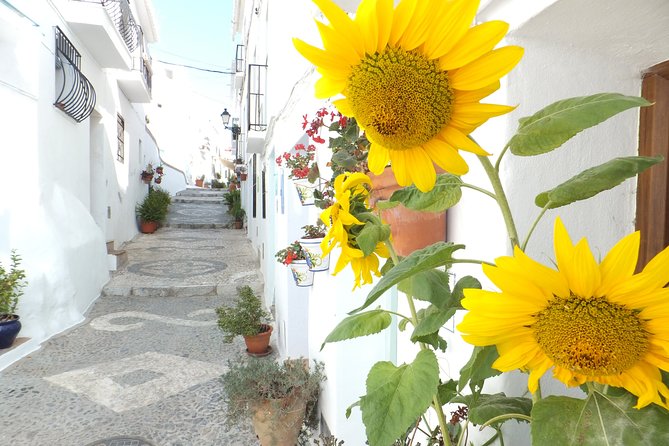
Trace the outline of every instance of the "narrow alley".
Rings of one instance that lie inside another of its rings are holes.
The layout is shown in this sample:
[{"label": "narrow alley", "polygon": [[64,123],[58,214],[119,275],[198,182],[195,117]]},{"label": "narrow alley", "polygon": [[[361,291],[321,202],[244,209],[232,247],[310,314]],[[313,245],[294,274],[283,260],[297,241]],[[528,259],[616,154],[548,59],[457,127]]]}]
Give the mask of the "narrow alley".
[{"label": "narrow alley", "polygon": [[243,340],[225,345],[216,323],[215,308],[233,299],[240,284],[261,290],[262,282],[257,263],[244,231],[225,228],[230,221],[221,202],[223,193],[191,189],[174,197],[166,225],[153,234],[141,234],[126,245],[127,263],[112,275],[102,294],[89,311],[85,322],[49,340],[37,351],[4,370],[0,377],[0,398],[5,403],[0,415],[0,444],[17,446],[210,445],[249,446],[257,443],[250,429],[226,430],[223,417],[221,376],[228,362],[243,353]]}]

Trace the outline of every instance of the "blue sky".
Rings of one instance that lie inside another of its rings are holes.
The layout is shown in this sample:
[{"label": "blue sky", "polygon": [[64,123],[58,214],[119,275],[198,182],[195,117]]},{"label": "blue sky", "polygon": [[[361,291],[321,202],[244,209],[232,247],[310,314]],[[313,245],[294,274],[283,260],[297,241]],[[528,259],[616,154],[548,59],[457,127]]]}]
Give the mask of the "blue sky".
[{"label": "blue sky", "polygon": [[[175,0],[154,0],[153,3],[158,19],[159,42],[150,46],[151,57],[158,60],[229,72],[234,54],[235,47],[232,37],[232,0],[197,0],[193,1]],[[209,73],[191,69],[187,71],[194,86],[195,94],[218,101],[227,107],[231,76],[225,74]]]}]

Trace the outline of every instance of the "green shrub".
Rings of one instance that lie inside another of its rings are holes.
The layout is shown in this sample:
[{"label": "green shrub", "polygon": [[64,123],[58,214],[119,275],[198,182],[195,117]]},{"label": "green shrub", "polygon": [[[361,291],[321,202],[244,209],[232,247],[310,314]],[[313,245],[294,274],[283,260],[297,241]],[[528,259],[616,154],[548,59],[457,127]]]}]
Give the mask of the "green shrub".
[{"label": "green shrub", "polygon": [[225,333],[224,342],[231,342],[237,336],[253,336],[263,332],[263,326],[269,318],[269,313],[263,309],[261,300],[253,291],[250,286],[246,285],[237,289],[238,296],[233,307],[220,307],[215,310],[218,316],[218,327]]},{"label": "green shrub", "polygon": [[20,256],[16,254],[15,250],[11,251],[11,267],[8,272],[0,262],[0,322],[8,316],[16,314],[16,308],[18,304],[19,297],[23,295],[22,288],[26,286],[25,277],[25,271],[19,268],[21,260]]},{"label": "green shrub", "polygon": [[152,189],[142,202],[136,206],[136,213],[141,221],[149,221],[162,222],[166,218],[171,199],[169,193],[168,193],[161,189]]}]

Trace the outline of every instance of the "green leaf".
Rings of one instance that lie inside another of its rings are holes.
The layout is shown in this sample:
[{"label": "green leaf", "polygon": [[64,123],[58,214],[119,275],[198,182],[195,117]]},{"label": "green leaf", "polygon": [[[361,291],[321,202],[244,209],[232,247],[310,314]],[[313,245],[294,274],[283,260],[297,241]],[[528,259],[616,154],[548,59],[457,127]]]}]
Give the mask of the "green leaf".
[{"label": "green leaf", "polygon": [[391,315],[384,310],[380,309],[376,309],[370,311],[357,314],[343,319],[332,331],[327,337],[321,347],[321,351],[324,348],[325,344],[369,335],[379,333],[391,324]]},{"label": "green leaf", "polygon": [[[498,416],[506,414],[518,414],[530,416],[532,408],[532,400],[528,398],[518,397],[507,397],[504,393],[492,394],[465,395],[457,398],[452,402],[462,403],[466,404],[469,410],[468,415],[471,422],[477,425],[481,425]],[[522,418],[514,418],[516,419],[526,421]]]},{"label": "green leaf", "polygon": [[380,200],[376,202],[375,207],[376,209],[381,210],[391,209],[400,205],[400,203],[398,202],[393,202],[385,200]]},{"label": "green leaf", "polygon": [[413,185],[396,191],[391,195],[389,201],[402,203],[407,208],[419,211],[440,212],[452,207],[459,202],[462,195],[461,189],[462,181],[459,177],[451,174],[442,174],[437,176],[436,182],[434,188],[428,192],[424,193],[420,191]]},{"label": "green leaf", "polygon": [[478,279],[471,276],[466,276],[458,280],[453,290],[452,295],[453,306],[457,306],[457,308],[462,308],[460,303],[464,296],[464,289],[469,288],[480,289],[482,288],[481,284]]},{"label": "green leaf", "polygon": [[662,161],[662,156],[656,157],[627,157],[617,158],[595,167],[586,170],[554,188],[538,195],[535,199],[535,204],[542,208],[548,204],[549,209],[557,208],[581,200],[589,198],[603,191],[613,188],[627,179],[635,176],[650,167]]},{"label": "green leaf", "polygon": [[456,245],[450,242],[438,242],[425,248],[415,251],[411,254],[403,259],[382,277],[377,283],[368,295],[367,299],[362,306],[352,311],[350,314],[356,313],[366,308],[379,298],[384,292],[396,284],[405,279],[422,271],[433,269],[440,266],[451,264],[453,260],[452,254],[458,250],[464,248],[464,245]]},{"label": "green leaf", "polygon": [[368,375],[366,383],[367,394],[361,398],[361,404],[362,418],[370,446],[389,446],[399,437],[427,410],[437,389],[439,382],[439,372],[437,359],[433,351],[427,350],[421,350],[417,355],[413,363],[397,367],[390,362],[378,362],[373,366]]},{"label": "green leaf", "polygon": [[378,243],[387,240],[390,236],[390,227],[387,225],[379,225],[371,223],[367,223],[356,237],[356,241],[363,252],[365,256],[371,255],[376,248]]},{"label": "green leaf", "polygon": [[635,107],[652,105],[648,101],[640,97],[625,96],[617,93],[603,93],[590,96],[576,97],[559,101],[548,106],[531,116],[520,119],[518,131],[511,139],[509,145],[512,153],[521,156],[531,156],[549,152],[559,147],[575,135],[583,130],[596,125],[625,110]]},{"label": "green leaf", "polygon": [[352,156],[345,151],[341,150],[336,152],[332,154],[331,162],[336,165],[340,166],[345,169],[350,169],[356,166],[357,162],[356,158]]},{"label": "green leaf", "polygon": [[441,309],[431,304],[428,308],[419,311],[418,316],[418,323],[411,336],[411,339],[414,343],[419,337],[426,336],[438,332],[441,327],[455,314],[456,310],[455,308],[447,309]]},{"label": "green leaf", "polygon": [[585,400],[559,396],[550,396],[535,403],[532,414],[531,432],[534,446],[572,445],[595,446],[634,446],[665,445],[669,444],[669,412],[659,406],[652,404],[640,410],[633,407],[636,403],[636,397],[626,392],[616,396],[592,392]]},{"label": "green leaf", "polygon": [[449,283],[450,277],[449,273],[436,269],[419,272],[398,284],[398,289],[403,292],[420,300],[427,301],[441,308],[447,308],[451,300],[451,295]]},{"label": "green leaf", "polygon": [[360,400],[359,400],[348,406],[345,412],[345,415],[347,419],[351,417],[350,416],[354,407],[359,407],[360,405]]},{"label": "green leaf", "polygon": [[478,383],[488,378],[501,374],[501,372],[492,368],[492,364],[499,356],[495,346],[478,347],[475,347],[469,360],[461,370],[458,385],[458,390],[461,391],[468,382],[474,383]]},{"label": "green leaf", "polygon": [[436,332],[429,334],[412,339],[415,342],[426,344],[432,347],[433,350],[439,350],[445,352],[447,348],[447,341]]},{"label": "green leaf", "polygon": [[457,382],[451,379],[445,383],[440,384],[438,387],[438,394],[439,400],[442,405],[446,404],[458,395],[457,388]]}]

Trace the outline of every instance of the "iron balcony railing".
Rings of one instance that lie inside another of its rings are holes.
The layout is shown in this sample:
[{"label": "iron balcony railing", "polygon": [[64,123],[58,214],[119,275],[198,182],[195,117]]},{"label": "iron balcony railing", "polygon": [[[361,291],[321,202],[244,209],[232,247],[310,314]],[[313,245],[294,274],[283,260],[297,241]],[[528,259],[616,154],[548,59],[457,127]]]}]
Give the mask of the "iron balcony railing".
[{"label": "iron balcony railing", "polygon": [[267,73],[267,65],[248,64],[248,84],[247,107],[248,130],[263,131],[267,129],[266,110],[265,111],[266,99],[266,89],[267,81],[266,77]]},{"label": "iron balcony railing", "polygon": [[140,36],[141,30],[137,24],[132,14],[128,0],[98,0],[105,9],[125,43],[130,52],[134,51],[140,43]]},{"label": "iron balcony railing", "polygon": [[55,27],[55,38],[56,98],[54,105],[78,122],[81,122],[90,116],[96,103],[96,94],[91,82],[81,73],[81,55],[59,27]]}]

